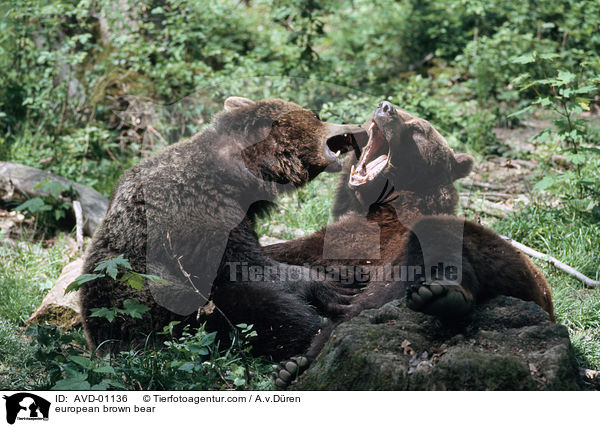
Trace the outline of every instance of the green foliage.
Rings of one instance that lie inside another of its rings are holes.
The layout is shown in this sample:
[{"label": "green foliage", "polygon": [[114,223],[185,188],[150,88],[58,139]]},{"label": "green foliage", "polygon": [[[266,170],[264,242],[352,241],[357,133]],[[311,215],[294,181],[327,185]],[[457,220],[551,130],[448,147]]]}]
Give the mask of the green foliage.
[{"label": "green foliage", "polygon": [[62,333],[56,326],[46,325],[42,326],[31,325],[27,331],[27,335],[31,338],[37,362],[44,366],[48,384],[51,390],[95,390],[124,389],[124,385],[119,380],[114,369],[106,360],[95,357],[82,356],[82,352],[86,345],[83,335],[79,332]]},{"label": "green foliage", "polygon": [[[308,73],[316,67],[319,56],[313,47],[320,37],[324,35],[324,24],[321,18],[325,11],[323,6],[327,7],[330,3],[329,1],[303,0],[296,0],[288,1],[274,0],[273,20],[290,31],[286,42],[296,45],[299,49],[298,57],[284,66],[284,71],[288,73],[293,70],[295,72]],[[293,69],[298,66],[298,70]]]},{"label": "green foliage", "polygon": [[[134,7],[105,0],[63,2],[20,0],[3,3],[0,18],[0,111],[0,158],[40,167],[94,187],[108,195],[120,174],[149,151],[171,142],[194,132],[221,107],[213,101],[232,94],[280,95],[300,102],[305,94],[290,89],[288,80],[278,87],[266,85],[264,80],[247,81],[254,76],[299,76],[368,92],[374,100],[388,97],[419,114],[425,111],[450,140],[459,141],[477,151],[491,153],[500,151],[490,129],[496,122],[512,124],[517,118],[506,118],[507,111],[522,108],[529,98],[538,97],[531,88],[519,93],[510,83],[524,72],[538,80],[558,69],[578,73],[582,62],[587,62],[584,79],[599,72],[600,36],[593,23],[600,20],[600,14],[594,0],[551,0],[543,3],[467,0],[436,0],[399,2],[360,0],[278,0],[198,2],[187,0],[143,0]],[[206,88],[193,105],[172,108],[187,121],[175,124],[169,115],[165,129],[148,128],[156,114],[152,106],[173,102]],[[331,112],[348,106],[328,87],[323,86],[316,106],[328,102]],[[534,52],[555,56],[553,64],[510,61]]]},{"label": "green foliage", "polygon": [[35,242],[32,236],[26,234],[22,240],[11,246],[7,236],[0,230],[0,319],[7,321],[17,326],[22,326],[26,321],[31,313],[38,307],[47,291],[52,287],[59,275],[62,268],[68,260],[67,251],[69,236],[61,233],[54,237],[54,244],[48,247],[40,242]]},{"label": "green foliage", "polygon": [[128,316],[132,318],[141,319],[143,314],[150,310],[148,306],[139,303],[137,299],[133,298],[134,299],[128,299],[123,302],[123,308],[114,307],[92,308],[90,317],[101,317],[107,319],[111,324],[117,316]]},{"label": "green foliage", "polygon": [[51,233],[59,226],[61,220],[66,218],[71,209],[70,202],[76,197],[77,193],[71,186],[67,187],[56,181],[47,180],[37,185],[33,189],[38,189],[47,194],[46,196],[40,196],[32,198],[15,207],[15,211],[22,211],[36,218],[36,226],[39,228]]},{"label": "green foliage", "polygon": [[161,284],[166,282],[159,277],[154,275],[144,274],[133,271],[129,261],[121,254],[115,257],[99,262],[94,269],[94,273],[88,273],[80,275],[71,283],[65,288],[65,293],[69,293],[77,290],[85,284],[100,278],[107,276],[117,281],[117,276],[120,268],[122,272],[119,281],[138,291],[142,289],[145,280],[156,283]]},{"label": "green foliage", "polygon": [[[521,75],[514,81],[522,90],[533,89],[538,97],[527,107],[514,113],[518,115],[530,111],[535,105],[554,113],[553,128],[546,129],[536,136],[537,141],[557,142],[559,152],[566,153],[565,160],[573,165],[572,169],[558,174],[554,173],[549,174],[536,184],[535,189],[544,190],[554,187],[573,205],[589,212],[593,212],[600,220],[600,187],[597,170],[600,165],[600,150],[595,146],[596,140],[588,124],[582,117],[582,112],[590,110],[590,105],[600,92],[600,77],[587,77],[585,70],[587,64],[583,62],[578,73],[563,69],[554,70],[550,77],[535,80],[529,72]],[[514,58],[513,62],[524,64],[554,63],[557,55],[547,54],[539,54],[535,52]]]},{"label": "green foliage", "polygon": [[[96,188],[108,196],[121,174],[147,154],[203,129],[227,96],[281,97],[315,109],[326,120],[363,122],[382,98],[431,121],[455,149],[478,155],[517,155],[495,137],[494,126],[515,126],[530,114],[552,114],[553,125],[532,141],[536,148],[533,154],[545,176],[536,186],[542,199],[561,199],[557,209],[535,206],[498,226],[515,237],[563,258],[593,277],[597,272],[597,222],[600,217],[600,128],[597,124],[600,37],[598,0],[557,0],[518,2],[470,0],[409,0],[398,2],[379,0],[221,0],[209,3],[186,0],[142,0],[135,3],[103,0],[17,0],[0,3],[0,158],[44,169]],[[67,235],[58,234],[53,245],[31,243],[29,234],[0,247],[0,387],[41,387],[42,382],[58,388],[268,388],[267,365],[246,356],[237,345],[218,352],[214,338],[202,331],[188,332],[159,351],[149,349],[121,354],[107,361],[85,353],[78,338],[64,338],[62,332],[40,332],[44,344],[32,351],[19,333],[8,332],[21,327],[65,264]],[[336,177],[325,175],[296,194],[281,199],[275,212],[259,221],[258,233],[289,239],[318,229],[327,223]],[[568,326],[583,365],[599,367],[598,301],[549,268],[559,320]],[[36,218],[37,229],[55,228],[69,213],[69,190],[48,182],[47,195],[28,200],[18,208]],[[91,274],[79,276],[67,290],[72,291],[93,280],[108,276],[139,291],[146,280],[161,282],[159,278],[134,272],[122,256],[105,261]],[[126,306],[99,308],[94,314],[108,318],[147,315],[142,305],[131,299]],[[557,155],[564,156],[564,167],[552,160]],[[26,367],[12,356],[21,351]]]},{"label": "green foliage", "polygon": [[[18,328],[40,302],[46,286],[41,286],[35,294],[30,286],[31,280],[14,277],[0,286],[0,300],[9,305],[0,304],[0,386],[11,389],[94,390],[148,389],[175,390],[237,389],[272,389],[272,382],[270,378],[271,362],[264,359],[251,357],[249,340],[257,334],[250,325],[240,324],[232,334],[229,347],[219,345],[215,333],[207,333],[203,327],[191,332],[186,326],[181,334],[174,332],[178,322],[173,322],[165,327],[162,335],[165,339],[164,346],[146,348],[103,357],[88,352],[86,342],[81,330],[64,331],[53,325],[30,325],[26,332],[30,343],[21,335]],[[96,270],[100,276],[107,275],[128,284],[131,279],[161,281],[154,276],[133,273],[129,263],[122,255],[100,263]],[[122,307],[108,307],[92,309],[92,316],[106,318],[110,323],[118,316],[127,316],[139,319],[150,309],[133,298],[125,301]],[[20,257],[22,263],[17,268],[30,268],[24,250]],[[62,263],[50,258],[49,263],[58,267],[51,282],[55,280]],[[12,253],[0,246],[0,255],[12,257]],[[5,319],[11,319],[9,308],[15,311],[14,323],[6,323]],[[28,298],[28,303],[20,305],[13,297]],[[5,259],[0,266],[10,268],[10,262]],[[65,248],[58,246],[53,249],[59,254]],[[40,254],[35,254],[35,261],[40,262]],[[17,280],[11,288],[12,280]]]},{"label": "green foliage", "polygon": [[269,377],[271,365],[267,360],[251,358],[246,354],[249,350],[248,339],[254,335],[251,325],[238,325],[242,338],[242,354],[237,349],[237,345],[220,350],[215,333],[207,333],[202,327],[192,333],[186,327],[181,335],[175,336],[173,332],[177,321],[166,326],[162,334],[166,340],[162,349],[124,352],[117,355],[101,357],[94,354],[87,354],[85,340],[82,333],[78,330],[66,332],[50,325],[31,325],[27,332],[31,340],[32,363],[42,374],[40,388],[55,390],[116,390],[131,389],[156,390],[267,389],[272,388],[272,381]]}]

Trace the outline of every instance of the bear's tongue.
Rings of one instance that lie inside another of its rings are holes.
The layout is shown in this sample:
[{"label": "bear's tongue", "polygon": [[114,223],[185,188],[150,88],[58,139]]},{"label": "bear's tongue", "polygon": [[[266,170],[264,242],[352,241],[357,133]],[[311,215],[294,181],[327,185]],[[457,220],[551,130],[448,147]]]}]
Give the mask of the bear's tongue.
[{"label": "bear's tongue", "polygon": [[389,151],[389,146],[382,132],[373,121],[369,130],[370,131],[369,140],[363,152],[363,155],[355,169],[353,165],[350,176],[350,184],[356,186],[361,185],[373,179],[377,174],[381,172],[387,163]]}]

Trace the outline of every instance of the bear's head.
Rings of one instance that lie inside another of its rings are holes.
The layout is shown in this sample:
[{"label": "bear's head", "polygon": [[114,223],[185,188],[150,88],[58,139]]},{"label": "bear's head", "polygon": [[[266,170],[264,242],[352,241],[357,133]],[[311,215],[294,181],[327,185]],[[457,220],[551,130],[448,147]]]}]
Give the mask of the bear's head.
[{"label": "bear's head", "polygon": [[294,103],[277,99],[268,99],[255,102],[246,98],[230,97],[224,102],[225,111],[217,118],[217,133],[233,136],[240,140],[243,147],[242,156],[248,168],[266,180],[282,184],[303,185],[325,170],[332,172],[341,170],[340,155],[352,150],[360,154],[359,143],[367,140],[367,132],[359,125],[343,125],[323,122],[317,114]]},{"label": "bear's head", "polygon": [[385,189],[393,188],[398,192],[425,196],[438,194],[441,190],[455,192],[452,182],[468,175],[473,165],[473,158],[467,154],[455,154],[446,141],[428,121],[415,117],[403,110],[395,107],[387,101],[382,101],[371,117],[363,126],[368,130],[369,138],[357,163],[351,167],[347,183],[348,187],[356,193],[359,200],[369,203],[374,203]]}]

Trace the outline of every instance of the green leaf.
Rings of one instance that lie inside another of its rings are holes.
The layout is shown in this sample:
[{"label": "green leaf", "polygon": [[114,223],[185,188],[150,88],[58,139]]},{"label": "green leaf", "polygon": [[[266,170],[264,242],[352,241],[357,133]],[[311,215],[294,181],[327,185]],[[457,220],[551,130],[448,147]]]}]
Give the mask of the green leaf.
[{"label": "green leaf", "polygon": [[91,387],[91,390],[97,391],[101,391],[108,390],[109,386],[108,382],[107,382],[104,380],[101,381],[101,382]]},{"label": "green leaf", "polygon": [[559,55],[555,53],[541,53],[543,54],[539,54],[539,58],[546,60],[550,60],[559,57]]},{"label": "green leaf", "polygon": [[89,382],[87,381],[88,375],[87,373],[83,373],[72,370],[65,369],[65,372],[67,372],[67,377],[64,379],[58,381],[50,390],[90,390],[91,387]]},{"label": "green leaf", "polygon": [[209,346],[213,344],[216,338],[216,332],[212,332],[207,334],[201,338],[201,344],[205,346]]},{"label": "green leaf", "polygon": [[569,71],[563,70],[559,70],[557,79],[560,84],[565,85],[566,85],[575,81],[576,79],[576,74],[573,73]]},{"label": "green leaf", "polygon": [[70,360],[86,369],[91,369],[92,365],[92,363],[90,359],[85,357],[72,355],[67,358]]},{"label": "green leaf", "polygon": [[524,64],[532,63],[536,61],[535,55],[535,51],[534,53],[530,53],[516,57],[513,57],[509,60],[513,63]]},{"label": "green leaf", "polygon": [[65,294],[78,290],[84,284],[97,279],[106,276],[103,274],[84,274],[77,277],[74,281],[69,284],[65,290]]},{"label": "green leaf", "polygon": [[37,186],[33,188],[39,187],[42,191],[48,192],[52,197],[57,198],[61,195],[61,193],[67,188],[60,183],[56,181],[47,181],[37,185]]},{"label": "green leaf", "polygon": [[530,104],[529,106],[528,106],[510,114],[506,117],[510,118],[519,116],[524,114],[534,109],[533,108]]},{"label": "green leaf", "polygon": [[22,211],[26,210],[33,214],[39,212],[47,211],[51,209],[51,206],[46,204],[42,198],[38,197],[33,197],[35,198],[30,199],[19,205],[14,209],[18,211]]},{"label": "green leaf", "polygon": [[143,287],[144,283],[144,279],[142,277],[139,273],[131,272],[127,273],[121,277],[120,281],[125,283],[132,288],[138,291],[141,291]]},{"label": "green leaf", "polygon": [[186,372],[192,372],[195,366],[194,363],[190,362],[185,362],[187,363],[184,363],[180,366],[179,366],[178,370]]},{"label": "green leaf", "polygon": [[189,351],[196,354],[204,356],[209,354],[209,351],[207,347],[203,345],[199,344],[191,344],[189,347]]},{"label": "green leaf", "polygon": [[576,98],[576,100],[579,106],[585,111],[589,111],[590,109],[590,100],[586,98]]},{"label": "green leaf", "polygon": [[596,201],[590,200],[586,208],[585,207],[585,211],[590,212],[591,212],[598,206]]},{"label": "green leaf", "polygon": [[115,371],[113,367],[109,365],[104,365],[93,369],[93,372],[107,374],[115,374]]},{"label": "green leaf", "polygon": [[548,175],[534,185],[533,189],[537,191],[539,191],[544,190],[552,186],[558,181],[555,176],[549,175]]},{"label": "green leaf", "polygon": [[594,95],[592,94],[598,90],[598,89],[595,85],[586,84],[585,85],[578,87],[572,91],[576,94],[585,94]]},{"label": "green leaf", "polygon": [[581,153],[569,153],[566,155],[566,159],[576,165],[582,165],[588,162],[588,158],[585,154]]},{"label": "green leaf", "polygon": [[92,315],[91,313],[90,317],[101,317],[105,318],[111,323],[113,322],[117,314],[120,310],[113,308],[109,308],[104,307],[100,308],[93,308],[91,309]]},{"label": "green leaf", "polygon": [[168,282],[160,277],[155,275],[152,275],[137,273],[138,274],[143,278],[151,282],[164,285],[168,284]]},{"label": "green leaf", "polygon": [[133,269],[132,268],[128,260],[124,257],[122,253],[119,256],[109,259],[102,261],[98,264],[94,270],[96,272],[104,271],[115,281],[119,267],[129,270]]},{"label": "green leaf", "polygon": [[123,304],[124,308],[124,314],[126,314],[133,318],[141,319],[143,314],[149,311],[150,309],[147,305],[139,304],[137,299],[134,298],[132,299],[125,300]]},{"label": "green leaf", "polygon": [[540,105],[543,107],[547,107],[553,104],[553,102],[551,98],[549,97],[541,97],[537,99],[536,99],[535,103]]}]

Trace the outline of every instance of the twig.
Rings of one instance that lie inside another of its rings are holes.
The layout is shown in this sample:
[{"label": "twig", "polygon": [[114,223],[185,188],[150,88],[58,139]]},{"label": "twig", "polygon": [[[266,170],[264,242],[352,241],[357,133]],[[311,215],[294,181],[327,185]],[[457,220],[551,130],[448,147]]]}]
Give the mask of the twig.
[{"label": "twig", "polygon": [[[159,138],[164,145],[166,146],[170,145],[168,143],[162,136],[154,127],[149,124],[145,128]],[[154,144],[153,145],[154,147]]]},{"label": "twig", "polygon": [[79,201],[75,200],[72,204],[73,209],[75,214],[76,222],[76,237],[77,247],[79,251],[83,244],[83,217],[81,205]]},{"label": "twig", "polygon": [[474,187],[472,186],[477,187],[494,190],[501,190],[505,188],[500,185],[491,184],[483,182],[473,181],[469,184],[464,182],[463,186],[467,188]]},{"label": "twig", "polygon": [[505,218],[514,211],[511,208],[495,203],[485,199],[474,200],[472,201],[465,197],[460,197],[460,204],[463,209],[470,209],[483,212],[488,215],[500,218]]},{"label": "twig", "polygon": [[506,236],[499,236],[501,237],[513,246],[530,256],[547,261],[560,270],[570,275],[583,283],[587,288],[592,288],[600,286],[600,282],[587,277],[573,268],[565,264],[551,256],[537,251]]},{"label": "twig", "polygon": [[[234,344],[237,348],[243,363],[245,370],[246,386],[250,387],[250,371],[247,358],[241,346],[241,341],[239,332],[237,327],[233,325],[233,324],[223,311],[215,304],[214,307],[225,320],[231,329],[233,334],[233,338],[232,347]],[[211,301],[199,292],[191,278],[191,274],[186,271],[181,262],[182,256],[178,256],[172,252],[173,249],[171,239],[170,232],[167,233],[167,238],[172,255],[178,265],[180,271],[192,287],[193,291],[209,302]]]},{"label": "twig", "polygon": [[491,200],[488,198],[499,199],[509,199],[517,197],[513,194],[494,192],[479,192],[475,193],[467,192],[460,192],[458,196],[465,197],[480,196],[489,200]]}]

